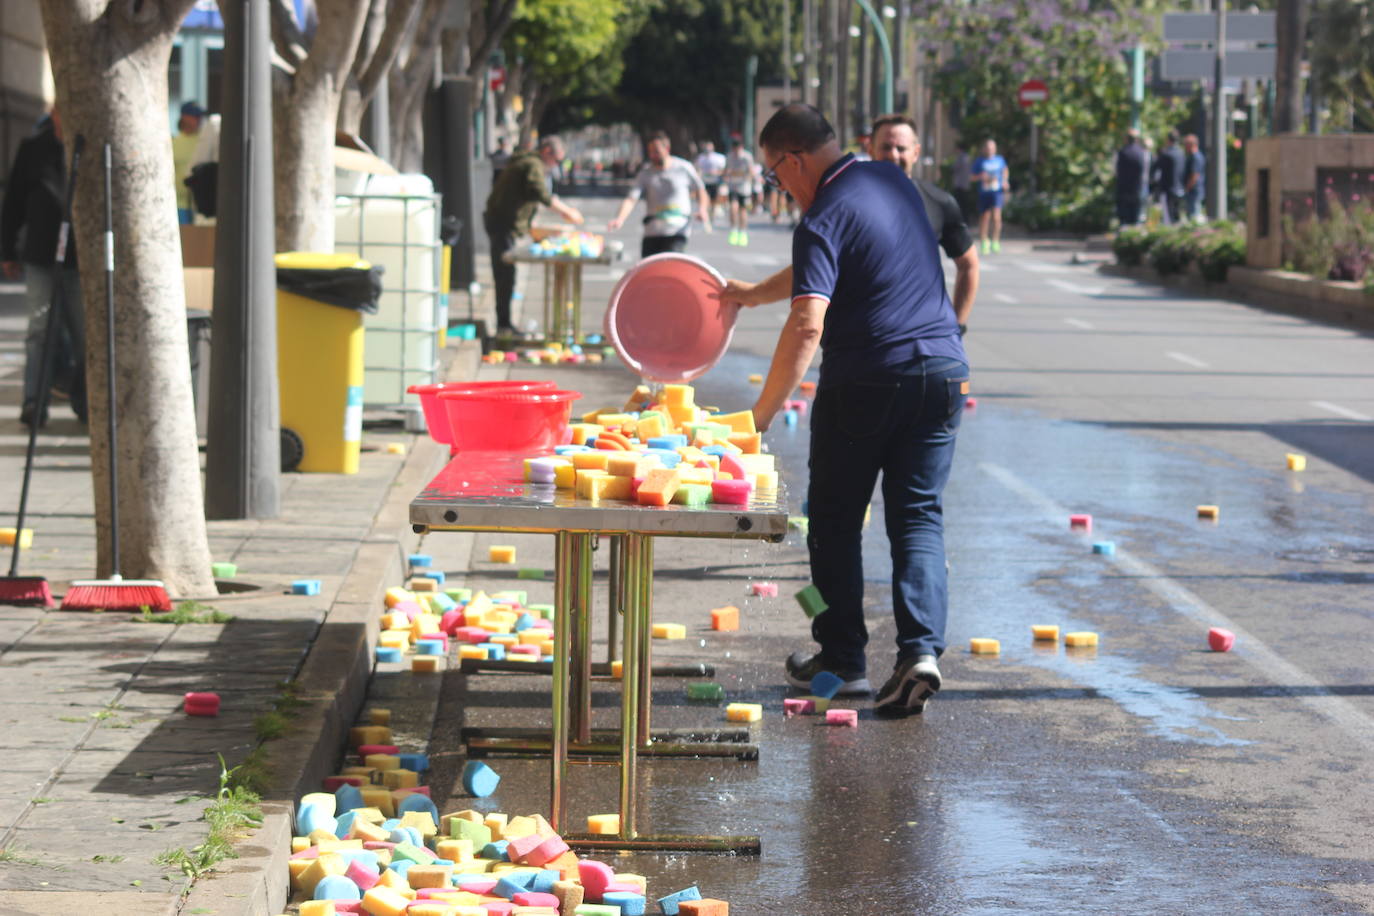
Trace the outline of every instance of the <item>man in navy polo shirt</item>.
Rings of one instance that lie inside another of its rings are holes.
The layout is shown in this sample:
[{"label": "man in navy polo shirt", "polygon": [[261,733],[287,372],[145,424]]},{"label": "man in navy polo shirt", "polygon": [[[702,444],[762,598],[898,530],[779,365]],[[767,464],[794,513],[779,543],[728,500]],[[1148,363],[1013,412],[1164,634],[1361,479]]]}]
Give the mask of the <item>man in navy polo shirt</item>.
[{"label": "man in navy polo shirt", "polygon": [[941,497],[951,467],[956,433],[968,388],[969,371],[952,305],[946,292],[935,239],[917,189],[897,167],[887,162],[861,162],[841,151],[830,124],[811,106],[792,103],[773,115],[759,137],[766,179],[790,192],[805,213],[794,234],[792,266],[757,284],[730,280],[722,298],[748,307],[791,297],[791,305],[762,393],[753,409],[756,424],[764,430],[802,380],[819,345],[823,356],[811,423],[808,543],[813,581],[830,608],[812,620],[818,653],[795,652],[785,664],[788,683],[805,690],[822,670],[841,677],[843,694],[869,693],[865,654],[868,635],[863,614],[862,525],[879,474],[892,559],[898,663],[874,701],[879,712],[920,712],[942,683],[936,660],[944,650],[947,595]]}]

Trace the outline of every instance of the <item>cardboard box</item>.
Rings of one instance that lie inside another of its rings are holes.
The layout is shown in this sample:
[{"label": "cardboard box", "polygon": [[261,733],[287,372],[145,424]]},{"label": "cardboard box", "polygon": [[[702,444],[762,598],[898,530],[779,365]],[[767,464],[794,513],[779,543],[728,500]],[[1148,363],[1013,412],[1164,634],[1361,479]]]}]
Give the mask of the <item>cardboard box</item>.
[{"label": "cardboard box", "polygon": [[210,225],[179,225],[180,230],[183,262],[184,267],[214,268],[216,226]]}]

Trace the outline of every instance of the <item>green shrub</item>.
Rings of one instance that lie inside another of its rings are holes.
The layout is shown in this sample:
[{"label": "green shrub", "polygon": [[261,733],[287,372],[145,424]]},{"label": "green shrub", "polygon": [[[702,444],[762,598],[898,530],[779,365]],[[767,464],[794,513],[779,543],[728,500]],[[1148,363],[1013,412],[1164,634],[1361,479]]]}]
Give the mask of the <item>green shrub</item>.
[{"label": "green shrub", "polygon": [[1287,244],[1287,267],[1319,278],[1360,282],[1374,275],[1374,226],[1374,207],[1366,200],[1353,199],[1348,206],[1329,191],[1327,197],[1328,218],[1320,219],[1315,215],[1295,224],[1290,217],[1284,217],[1284,231]]},{"label": "green shrub", "polygon": [[1129,227],[1119,231],[1112,240],[1112,249],[1118,263],[1124,266],[1140,266],[1155,240],[1156,235],[1155,231],[1142,227]]},{"label": "green shrub", "polygon": [[1106,193],[1089,197],[1066,200],[1048,195],[1023,193],[1015,195],[1007,204],[1004,214],[1006,221],[1019,225],[1032,232],[1062,232],[1085,235],[1108,231],[1114,212],[1114,200]]},{"label": "green shrub", "polygon": [[1240,224],[1215,224],[1210,231],[1204,233],[1196,242],[1196,260],[1201,274],[1208,283],[1219,283],[1226,281],[1230,266],[1245,263],[1247,248],[1244,226]]},{"label": "green shrub", "polygon": [[1196,256],[1197,229],[1189,225],[1173,227],[1158,232],[1148,252],[1148,260],[1158,273],[1165,275],[1183,273]]}]

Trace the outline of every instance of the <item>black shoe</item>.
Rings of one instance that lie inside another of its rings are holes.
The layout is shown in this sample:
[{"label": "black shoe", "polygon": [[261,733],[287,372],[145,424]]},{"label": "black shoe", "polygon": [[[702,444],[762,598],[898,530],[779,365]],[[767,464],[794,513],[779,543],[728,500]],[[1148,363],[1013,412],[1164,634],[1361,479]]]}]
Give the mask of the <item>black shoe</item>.
[{"label": "black shoe", "polygon": [[[24,405],[21,409],[20,422],[26,426],[30,426],[34,425],[35,417],[37,410],[37,404]],[[48,419],[48,414],[45,409],[37,418],[37,427],[42,428],[46,426]]]},{"label": "black shoe", "polygon": [[829,669],[823,662],[820,653],[807,656],[804,652],[798,651],[789,656],[785,663],[786,679],[791,686],[803,690],[809,690],[813,679],[819,674],[827,671],[839,677],[843,682],[835,695],[866,695],[871,693],[871,686],[863,672],[847,672]]},{"label": "black shoe", "polygon": [[921,713],[929,699],[940,690],[942,680],[935,657],[929,654],[898,660],[892,675],[878,692],[874,701],[875,711],[894,714]]}]

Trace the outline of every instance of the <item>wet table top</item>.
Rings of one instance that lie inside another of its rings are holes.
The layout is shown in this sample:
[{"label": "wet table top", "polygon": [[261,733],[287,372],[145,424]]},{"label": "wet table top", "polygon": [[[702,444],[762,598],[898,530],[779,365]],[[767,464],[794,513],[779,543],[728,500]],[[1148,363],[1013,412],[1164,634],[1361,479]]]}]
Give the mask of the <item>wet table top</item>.
[{"label": "wet table top", "polygon": [[543,533],[562,531],[645,534],[655,536],[742,538],[782,541],[788,531],[784,488],[752,498],[748,505],[713,504],[696,508],[678,505],[656,507],[618,500],[593,501],[575,497],[571,491],[557,489],[551,484],[534,484],[524,481],[523,461],[530,455],[501,452],[481,452],[456,455],[410,504],[410,520],[418,528]]}]

